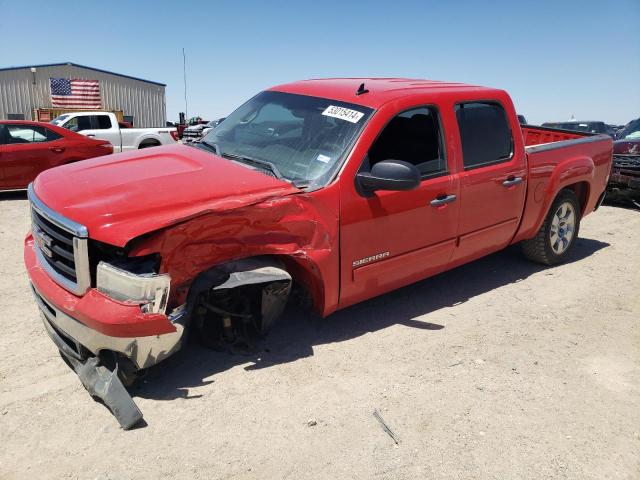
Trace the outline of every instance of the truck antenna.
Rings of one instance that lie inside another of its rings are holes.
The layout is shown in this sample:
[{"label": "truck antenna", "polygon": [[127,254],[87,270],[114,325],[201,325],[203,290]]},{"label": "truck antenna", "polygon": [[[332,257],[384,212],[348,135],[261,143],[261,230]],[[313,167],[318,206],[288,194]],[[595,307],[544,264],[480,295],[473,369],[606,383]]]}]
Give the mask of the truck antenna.
[{"label": "truck antenna", "polygon": [[356,93],[356,96],[370,92],[369,91],[369,90],[365,88],[365,84],[363,83],[361,83]]}]

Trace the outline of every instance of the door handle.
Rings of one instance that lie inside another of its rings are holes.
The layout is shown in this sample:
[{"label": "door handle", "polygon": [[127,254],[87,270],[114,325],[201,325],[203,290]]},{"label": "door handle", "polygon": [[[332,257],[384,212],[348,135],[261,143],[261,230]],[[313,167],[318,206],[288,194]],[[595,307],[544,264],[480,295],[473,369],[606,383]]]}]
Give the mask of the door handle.
[{"label": "door handle", "polygon": [[56,153],[60,153],[64,152],[65,148],[63,147],[49,147],[49,151],[50,150]]},{"label": "door handle", "polygon": [[506,187],[510,187],[522,183],[523,181],[522,177],[509,176],[507,179],[502,182],[502,185]]},{"label": "door handle", "polygon": [[95,134],[86,134],[86,137],[95,137]]},{"label": "door handle", "polygon": [[431,206],[439,206],[447,204],[453,202],[457,199],[456,195],[441,195],[432,200],[430,203]]}]

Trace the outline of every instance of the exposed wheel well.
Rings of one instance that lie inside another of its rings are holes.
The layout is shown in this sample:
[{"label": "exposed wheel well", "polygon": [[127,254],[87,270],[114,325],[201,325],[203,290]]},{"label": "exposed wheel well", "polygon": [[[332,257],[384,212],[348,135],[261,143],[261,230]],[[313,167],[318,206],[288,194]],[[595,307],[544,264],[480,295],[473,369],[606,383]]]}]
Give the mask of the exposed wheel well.
[{"label": "exposed wheel well", "polygon": [[586,204],[588,200],[590,187],[588,182],[584,181],[580,182],[566,186],[563,188],[573,191],[578,199],[580,206],[581,212],[583,216],[586,208]]},{"label": "exposed wheel well", "polygon": [[291,290],[292,278],[281,263],[269,257],[250,257],[218,265],[198,275],[190,287],[187,299],[187,311],[191,322],[197,330],[202,341],[207,345],[235,349],[244,349],[253,345],[253,338],[264,336],[284,310]]}]

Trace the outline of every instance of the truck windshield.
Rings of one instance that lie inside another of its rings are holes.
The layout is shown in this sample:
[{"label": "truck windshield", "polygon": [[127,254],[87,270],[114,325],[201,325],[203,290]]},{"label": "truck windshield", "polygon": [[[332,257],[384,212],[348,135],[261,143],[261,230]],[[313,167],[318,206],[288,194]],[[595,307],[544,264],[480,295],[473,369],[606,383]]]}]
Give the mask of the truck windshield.
[{"label": "truck windshield", "polygon": [[[240,161],[244,159],[253,166],[270,164],[284,179],[309,188],[316,188],[326,185],[340,166],[373,110],[363,106],[321,98],[273,91],[266,91],[257,95],[236,110],[204,137],[202,142],[223,157]],[[273,173],[273,168],[262,169],[268,174]]]},{"label": "truck windshield", "polygon": [[70,115],[61,115],[52,120],[51,121],[50,123],[58,126],[62,125],[64,122],[69,116]]}]

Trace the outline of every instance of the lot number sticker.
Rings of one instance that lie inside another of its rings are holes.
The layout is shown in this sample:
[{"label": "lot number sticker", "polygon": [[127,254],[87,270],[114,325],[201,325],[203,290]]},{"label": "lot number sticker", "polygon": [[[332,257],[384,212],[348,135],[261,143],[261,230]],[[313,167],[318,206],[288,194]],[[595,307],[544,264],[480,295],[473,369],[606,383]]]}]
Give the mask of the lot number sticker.
[{"label": "lot number sticker", "polygon": [[353,123],[357,123],[364,115],[364,113],[354,110],[342,107],[331,105],[325,109],[322,114],[323,115],[347,121]]}]

